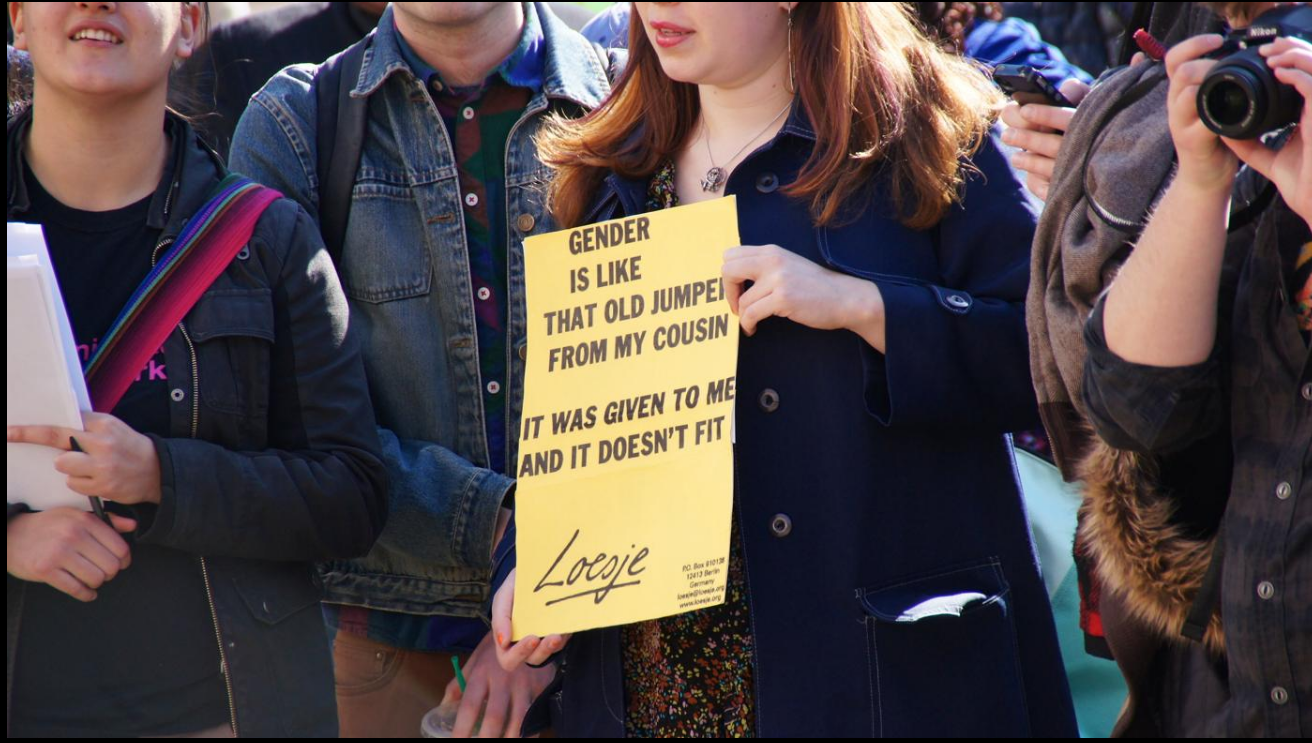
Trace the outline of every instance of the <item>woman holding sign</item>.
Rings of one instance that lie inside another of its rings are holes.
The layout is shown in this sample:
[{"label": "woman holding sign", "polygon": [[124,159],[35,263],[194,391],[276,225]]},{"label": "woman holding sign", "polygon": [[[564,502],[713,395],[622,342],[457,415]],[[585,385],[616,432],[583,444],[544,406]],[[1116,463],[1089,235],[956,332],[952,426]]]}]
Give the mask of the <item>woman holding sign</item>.
[{"label": "woman holding sign", "polygon": [[234,736],[337,735],[333,677],[313,561],[367,552],[382,526],[385,479],[360,357],[347,328],[346,302],[315,226],[296,204],[227,171],[185,120],[165,110],[170,69],[194,48],[202,15],[199,3],[9,3],[17,47],[30,51],[35,74],[31,109],[7,121],[7,220],[41,223],[95,407],[81,431],[42,426],[9,427],[7,441],[65,449],[54,461],[73,492],[105,501],[106,520],[70,506],[29,513],[20,503],[7,509],[8,732],[22,736]]},{"label": "woman holding sign", "polygon": [[551,200],[559,224],[573,226],[735,194],[743,242],[723,255],[727,297],[743,328],[737,373],[735,514],[725,604],[652,622],[510,643],[514,574],[498,591],[492,615],[503,665],[557,659],[560,697],[544,694],[524,727],[531,732],[550,706],[560,735],[703,735],[838,736],[1073,735],[1076,729],[1047,597],[1035,562],[1006,433],[1038,422],[1028,369],[1023,307],[1036,209],[1000,152],[992,130],[999,102],[987,79],[922,36],[902,3],[636,3],[628,71],[606,104],[580,120],[559,122],[539,143],[544,159],[556,167]]}]

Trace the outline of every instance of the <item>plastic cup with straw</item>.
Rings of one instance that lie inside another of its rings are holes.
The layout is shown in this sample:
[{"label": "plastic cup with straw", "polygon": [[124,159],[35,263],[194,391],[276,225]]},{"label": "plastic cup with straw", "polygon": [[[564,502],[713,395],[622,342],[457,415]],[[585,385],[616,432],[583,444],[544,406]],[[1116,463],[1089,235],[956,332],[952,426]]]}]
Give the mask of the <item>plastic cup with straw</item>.
[{"label": "plastic cup with straw", "polygon": [[[427,738],[448,738],[453,737],[453,731],[460,704],[459,700],[444,700],[442,704],[426,713],[421,723],[421,736]],[[458,656],[452,655],[451,659],[457,683],[463,698],[467,685],[467,681],[461,668]],[[475,737],[479,732],[486,703],[480,711],[478,721],[476,721],[470,734]]]}]

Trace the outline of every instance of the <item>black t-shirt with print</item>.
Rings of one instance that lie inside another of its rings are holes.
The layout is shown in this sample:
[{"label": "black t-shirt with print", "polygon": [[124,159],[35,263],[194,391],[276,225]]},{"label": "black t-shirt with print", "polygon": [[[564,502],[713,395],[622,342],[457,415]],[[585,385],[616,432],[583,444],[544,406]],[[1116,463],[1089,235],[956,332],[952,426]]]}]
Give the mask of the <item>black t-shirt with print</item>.
[{"label": "black t-shirt with print", "polygon": [[[197,557],[179,550],[137,543],[125,534],[132,551],[132,565],[100,588],[94,602],[82,603],[42,583],[26,583],[12,695],[10,736],[164,736],[214,727],[228,720],[227,699],[216,638]],[[160,232],[147,226],[151,198],[109,212],[87,212],[66,207],[46,192],[28,169],[24,172],[32,207],[25,220],[42,225],[80,356],[84,363],[149,270]],[[169,383],[163,353],[154,355],[112,413],[139,432],[169,436]]]}]

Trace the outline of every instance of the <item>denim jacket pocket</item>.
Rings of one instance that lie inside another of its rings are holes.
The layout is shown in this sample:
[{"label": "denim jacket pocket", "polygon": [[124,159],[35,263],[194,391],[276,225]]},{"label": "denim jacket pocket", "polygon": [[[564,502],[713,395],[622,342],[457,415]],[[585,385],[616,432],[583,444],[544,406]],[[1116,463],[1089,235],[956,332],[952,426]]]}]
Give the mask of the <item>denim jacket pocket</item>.
[{"label": "denim jacket pocket", "polygon": [[1009,590],[997,558],[990,558],[857,592],[866,627],[872,709],[872,734],[878,736],[1029,736],[1029,728]]},{"label": "denim jacket pocket", "polygon": [[[353,189],[345,245],[363,249],[344,251],[337,267],[345,295],[350,299],[373,304],[424,296],[430,292],[433,270],[427,235],[422,228],[426,223],[409,184],[405,179],[376,168],[362,167],[359,179]],[[435,214],[431,219],[458,223],[460,215],[453,210],[450,214]]]}]

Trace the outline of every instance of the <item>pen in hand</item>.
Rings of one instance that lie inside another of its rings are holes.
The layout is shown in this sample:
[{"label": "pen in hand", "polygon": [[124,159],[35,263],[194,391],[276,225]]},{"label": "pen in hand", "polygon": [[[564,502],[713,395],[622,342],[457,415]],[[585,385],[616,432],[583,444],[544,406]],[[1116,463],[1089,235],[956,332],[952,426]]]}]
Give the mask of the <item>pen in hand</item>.
[{"label": "pen in hand", "polygon": [[[87,496],[91,503],[95,515],[103,522],[112,527],[110,520],[104,509],[101,498],[94,496]],[[71,451],[78,452],[84,452],[75,438],[70,435],[69,439]]]}]

